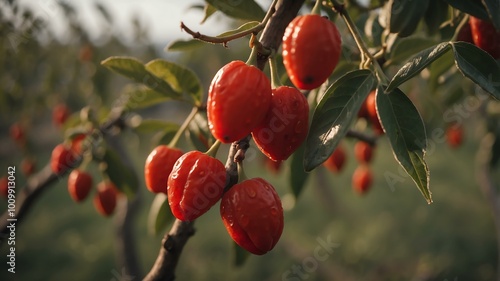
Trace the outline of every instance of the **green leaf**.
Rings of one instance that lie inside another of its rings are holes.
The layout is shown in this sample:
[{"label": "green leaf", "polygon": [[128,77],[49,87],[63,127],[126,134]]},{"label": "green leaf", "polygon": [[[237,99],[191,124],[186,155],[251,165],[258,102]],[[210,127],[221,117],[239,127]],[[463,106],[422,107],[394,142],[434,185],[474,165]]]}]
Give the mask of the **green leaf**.
[{"label": "green leaf", "polygon": [[350,127],[352,122],[357,118],[357,114],[362,104],[375,84],[376,79],[371,71],[367,70],[357,70],[348,73],[333,83],[327,90],[314,112],[310,129],[306,142],[304,161],[304,167],[306,171],[310,171],[325,161],[332,153],[340,141],[346,134]]},{"label": "green leaf", "polygon": [[458,0],[445,0],[448,4],[457,9],[463,12],[482,19],[484,20],[488,19],[488,14],[485,8],[480,1]]},{"label": "green leaf", "polygon": [[171,212],[169,205],[167,196],[163,193],[158,193],[155,197],[151,205],[148,216],[148,229],[149,233],[153,235],[157,235],[163,231],[169,224],[173,222],[175,218]]},{"label": "green leaf", "polygon": [[216,36],[218,38],[230,36],[253,28],[259,24],[261,23],[257,21],[250,21],[233,30],[227,31]]},{"label": "green leaf", "polygon": [[203,24],[210,16],[214,14],[217,10],[214,6],[207,3],[204,8],[204,16],[200,24]]},{"label": "green leaf", "polygon": [[137,176],[134,171],[130,168],[124,165],[118,154],[114,150],[109,147],[107,147],[104,154],[103,159],[105,166],[104,172],[120,191],[127,195],[128,198],[132,198],[137,191],[138,187],[138,181]]},{"label": "green leaf", "polygon": [[290,186],[295,197],[298,198],[301,192],[305,186],[305,184],[309,176],[309,173],[305,172],[303,162],[305,150],[305,146],[303,143],[294,153],[291,158],[290,171],[291,169],[290,176]]},{"label": "green leaf", "polygon": [[392,49],[388,60],[385,65],[392,65],[401,63],[411,56],[419,52],[436,44],[435,40],[431,39],[424,38],[418,37],[408,37],[410,38],[405,38],[398,41]]},{"label": "green leaf", "polygon": [[250,253],[241,247],[233,241],[232,242],[233,246],[234,260],[234,266],[239,267],[243,265],[250,255]]},{"label": "green leaf", "polygon": [[492,95],[496,99],[500,99],[500,68],[494,58],[481,49],[472,44],[464,42],[453,42],[452,45],[455,58],[455,62],[462,74],[470,79],[484,90]]},{"label": "green leaf", "polygon": [[201,151],[207,151],[212,145],[215,141],[208,127],[208,121],[201,114],[197,114],[194,118],[190,123],[189,128],[186,132],[188,139],[195,148],[196,150]]},{"label": "green leaf", "polygon": [[450,49],[450,44],[447,42],[432,47],[420,52],[416,56],[411,59],[404,65],[399,70],[390,82],[385,92],[389,92],[398,87],[403,83],[410,79],[419,73],[425,68],[445,53]]},{"label": "green leaf", "polygon": [[189,39],[191,40],[177,40],[172,42],[168,45],[165,47],[165,51],[186,51],[195,49],[203,46],[207,44],[202,41],[194,39]]},{"label": "green leaf", "polygon": [[127,97],[125,107],[130,110],[135,110],[145,108],[151,106],[174,99],[176,99],[179,97],[176,95],[167,95],[163,93],[158,92],[143,85],[133,85],[125,90]]},{"label": "green leaf", "polygon": [[500,31],[500,2],[497,0],[482,0],[482,2],[486,8],[487,12],[488,13],[491,20],[496,29],[496,30]]},{"label": "green leaf", "polygon": [[239,19],[248,20],[256,20],[260,21],[264,18],[265,14],[264,10],[253,0],[238,1],[230,0],[204,0],[218,10],[231,17]]},{"label": "green leaf", "polygon": [[145,119],[147,120],[142,120],[139,124],[139,125],[133,128],[136,132],[141,133],[152,133],[160,131],[171,131],[175,132],[179,129],[179,125],[161,120],[153,119]]},{"label": "green leaf", "polygon": [[401,37],[405,37],[411,35],[415,30],[420,20],[426,12],[428,6],[429,0],[413,1],[409,1],[391,0],[388,2],[389,20],[389,31],[392,33],[397,33]]},{"label": "green leaf", "polygon": [[424,158],[426,150],[427,144],[426,134],[424,124],[418,111],[411,101],[401,90],[397,89],[393,90],[388,94],[384,94],[383,88],[378,88],[376,95],[376,105],[379,118],[389,140],[396,160],[414,181],[428,203],[432,203],[431,193],[429,187],[429,171]]},{"label": "green leaf", "polygon": [[174,96],[179,95],[174,92],[170,86],[161,79],[148,72],[144,67],[143,63],[134,58],[128,57],[110,57],[105,60],[101,62],[102,65],[138,83],[141,83],[152,89],[167,95],[168,96]]},{"label": "green leaf", "polygon": [[193,100],[196,105],[200,105],[202,100],[203,91],[200,80],[195,73],[188,69],[175,63],[160,59],[156,59],[147,63],[145,66],[145,69],[157,77],[161,78],[164,81],[169,84],[172,89],[178,93],[187,93]]},{"label": "green leaf", "polygon": [[428,34],[435,34],[439,29],[442,23],[446,21],[448,18],[449,6],[445,1],[441,0],[433,0],[429,1],[429,5],[426,12],[424,16],[424,21],[428,29]]}]

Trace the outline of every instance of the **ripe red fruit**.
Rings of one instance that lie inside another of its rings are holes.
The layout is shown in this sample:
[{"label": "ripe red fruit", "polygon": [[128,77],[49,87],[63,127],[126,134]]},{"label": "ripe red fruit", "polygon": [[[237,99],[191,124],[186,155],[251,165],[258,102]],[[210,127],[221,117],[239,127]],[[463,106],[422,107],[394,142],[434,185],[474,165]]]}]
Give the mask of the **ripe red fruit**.
[{"label": "ripe red fruit", "polygon": [[471,16],[469,20],[472,36],[473,41],[475,45],[490,54],[493,58],[498,59],[500,58],[500,31],[497,31],[493,25],[490,21],[483,20]]},{"label": "ripe red fruit", "polygon": [[271,88],[270,81],[263,72],[254,66],[248,65],[241,61],[232,61],[220,69],[212,80],[209,90],[207,105],[207,115],[211,132],[215,138],[224,143],[230,143],[241,139],[248,135],[264,118],[268,111],[271,101]]},{"label": "ripe red fruit", "polygon": [[146,160],[144,169],[146,186],[148,190],[154,193],[158,193],[161,192],[167,194],[167,181],[170,174],[175,163],[184,153],[180,150],[175,148],[171,148],[165,145],[159,145],[150,153]]},{"label": "ripe red fruit", "polygon": [[221,198],[226,182],[226,173],[224,165],[217,159],[207,155],[198,151],[191,151],[181,156],[176,162],[168,179],[167,193],[170,207],[172,212],[176,218],[185,221],[191,221],[197,218],[206,212]]},{"label": "ripe red fruit", "polygon": [[467,42],[473,44],[474,44],[472,35],[471,28],[469,23],[463,25],[458,34],[456,40],[459,41]]},{"label": "ripe red fruit", "polygon": [[366,165],[359,165],[354,172],[352,177],[352,181],[353,189],[361,195],[367,193],[370,188],[372,184],[372,174],[370,168]]},{"label": "ripe red fruit", "polygon": [[7,177],[4,177],[0,178],[0,195],[1,195],[6,198],[8,197],[8,181]]},{"label": "ripe red fruit", "polygon": [[326,168],[335,173],[339,172],[343,169],[346,159],[346,154],[344,149],[343,146],[339,145],[337,147],[331,155],[323,164]]},{"label": "ripe red fruit", "polygon": [[70,115],[70,111],[68,107],[64,104],[59,104],[55,106],[52,113],[52,118],[53,122],[56,126],[61,127],[65,122],[69,116]]},{"label": "ripe red fruit", "polygon": [[354,147],[354,153],[357,160],[361,163],[370,163],[373,155],[373,147],[369,144],[363,141],[357,141]]},{"label": "ripe red fruit", "polygon": [[76,155],[81,155],[83,151],[83,142],[87,135],[82,133],[75,136],[71,139],[71,151]]},{"label": "ripe red fruit", "polygon": [[23,128],[19,123],[16,123],[12,124],[9,131],[10,133],[11,138],[17,143],[20,144],[24,144],[25,140],[25,133]]},{"label": "ripe red fruit", "polygon": [[118,191],[116,187],[111,181],[107,180],[100,182],[97,186],[97,193],[94,198],[93,202],[96,209],[100,214],[106,217],[111,215],[114,211],[116,204],[118,195]]},{"label": "ripe red fruit", "polygon": [[84,200],[88,195],[91,189],[92,185],[92,177],[89,173],[76,169],[69,174],[68,180],[68,191],[72,199],[76,202],[80,202]]},{"label": "ripe red fruit", "polygon": [[448,127],[446,131],[446,135],[447,141],[450,147],[455,148],[459,147],[462,143],[463,139],[463,129],[461,126],[457,125],[453,125]]},{"label": "ripe red fruit", "polygon": [[58,174],[62,173],[75,164],[76,158],[75,154],[68,148],[63,144],[59,144],[53,149],[51,157],[51,168],[54,173]]},{"label": "ripe red fruit", "polygon": [[273,249],[282,234],[284,224],[283,217],[283,211],[281,201],[273,186],[262,178],[256,178],[245,180],[235,185],[228,191],[224,195],[221,201],[220,208],[220,213],[224,224],[231,238],[240,246],[250,252],[257,255],[262,255]]},{"label": "ripe red fruit", "polygon": [[310,90],[319,87],[331,74],[335,68],[340,58],[341,50],[341,38],[338,30],[334,23],[325,18],[318,15],[310,14],[311,15],[298,16],[290,22],[285,31],[284,35],[282,48],[283,62],[289,77],[292,82],[297,88]]},{"label": "ripe red fruit", "polygon": [[272,90],[272,99],[270,108],[266,116],[258,126],[252,131],[252,135],[257,146],[266,156],[275,161],[285,160],[300,146],[307,136],[308,130],[308,126],[309,109],[307,100],[303,94],[295,88],[291,87],[282,86]]},{"label": "ripe red fruit", "polygon": [[376,94],[375,90],[374,90],[370,92],[365,101],[365,105],[368,118],[368,120],[372,125],[373,129],[376,134],[380,135],[384,133],[382,126],[379,119],[378,118],[376,106]]},{"label": "ripe red fruit", "polygon": [[28,176],[32,175],[35,171],[36,166],[35,165],[35,161],[30,158],[24,158],[21,163],[21,171],[27,176]]}]

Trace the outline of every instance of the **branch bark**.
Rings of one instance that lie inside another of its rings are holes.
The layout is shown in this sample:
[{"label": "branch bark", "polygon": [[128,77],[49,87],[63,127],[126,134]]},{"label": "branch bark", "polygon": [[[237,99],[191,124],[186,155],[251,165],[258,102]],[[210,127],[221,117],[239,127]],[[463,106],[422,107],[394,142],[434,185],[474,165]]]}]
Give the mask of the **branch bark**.
[{"label": "branch bark", "polygon": [[[156,260],[150,271],[144,279],[145,281],[175,280],[175,270],[183,248],[187,241],[194,233],[193,222],[184,222],[176,219],[170,231],[164,236],[160,250]],[[285,30],[290,21],[296,16],[303,4],[305,0],[281,0],[276,5],[274,14],[272,15],[263,31],[260,41],[264,48],[277,51],[282,42],[282,38]],[[249,146],[250,136],[248,136],[243,139],[232,144],[229,153],[226,164],[226,170],[229,179],[225,189],[227,190],[238,181],[236,162],[243,160],[245,153]],[[257,67],[263,70],[268,60],[268,55],[264,54],[258,54],[257,59]]]}]

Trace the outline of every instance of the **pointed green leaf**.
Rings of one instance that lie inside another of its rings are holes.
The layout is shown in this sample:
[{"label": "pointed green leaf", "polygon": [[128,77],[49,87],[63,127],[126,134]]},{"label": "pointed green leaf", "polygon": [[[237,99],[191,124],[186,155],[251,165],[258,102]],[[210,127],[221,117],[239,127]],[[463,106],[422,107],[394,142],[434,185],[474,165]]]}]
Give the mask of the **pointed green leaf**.
[{"label": "pointed green leaf", "polygon": [[396,160],[414,181],[428,203],[432,203],[431,193],[429,187],[429,170],[424,158],[426,152],[427,142],[424,124],[418,111],[409,98],[400,90],[396,89],[388,94],[384,94],[383,88],[378,88],[376,95],[376,103],[378,116],[389,140]]},{"label": "pointed green leaf", "polygon": [[232,242],[233,246],[234,260],[234,266],[239,267],[243,265],[250,255],[250,253],[241,247],[233,241]]},{"label": "pointed green leaf", "polygon": [[155,90],[164,94],[168,96],[179,96],[179,94],[175,93],[171,87],[161,79],[153,75],[146,70],[143,63],[134,58],[128,57],[110,57],[105,60],[101,62],[102,65],[138,83],[141,83],[145,85],[149,88]]},{"label": "pointed green leaf", "polygon": [[135,110],[145,108],[151,106],[174,99],[178,98],[177,94],[172,96],[158,92],[143,85],[133,85],[125,90],[127,96],[125,105],[126,109],[131,110]]},{"label": "pointed green leaf", "polygon": [[196,49],[205,45],[205,44],[207,44],[202,41],[194,39],[189,39],[191,40],[177,40],[172,42],[168,45],[165,47],[165,51],[186,51],[194,49]]},{"label": "pointed green leaf", "polygon": [[412,56],[425,49],[435,45],[436,44],[436,40],[418,37],[410,37],[399,40],[392,49],[388,61],[384,64],[389,65],[399,64],[405,61],[407,58]]},{"label": "pointed green leaf", "polygon": [[452,43],[455,59],[455,63],[464,76],[469,78],[487,92],[491,94],[496,99],[500,99],[500,68],[494,58],[481,49],[472,44],[464,42],[454,42]]},{"label": "pointed green leaf", "polygon": [[218,10],[231,17],[239,19],[248,20],[256,20],[260,21],[264,18],[265,14],[264,10],[253,0],[238,1],[230,0],[204,0],[210,4]]},{"label": "pointed green leaf", "polygon": [[302,191],[309,176],[309,173],[305,172],[303,162],[305,150],[305,145],[303,144],[297,149],[291,157],[290,172],[290,186],[295,197],[298,198]]},{"label": "pointed green leaf", "polygon": [[138,187],[138,181],[137,176],[133,170],[129,167],[124,165],[118,154],[114,150],[109,147],[108,146],[103,157],[103,160],[106,165],[105,166],[104,172],[120,191],[127,195],[128,198],[132,198],[137,191]]},{"label": "pointed green leaf", "polygon": [[204,16],[200,23],[201,24],[203,24],[210,16],[214,14],[217,10],[215,7],[210,4],[207,3],[204,8]]},{"label": "pointed green leaf", "polygon": [[447,42],[432,47],[420,52],[414,57],[407,62],[396,74],[392,79],[387,87],[386,92],[389,92],[398,87],[403,83],[410,79],[419,73],[425,68],[445,53],[450,49],[450,44]]},{"label": "pointed green leaf", "polygon": [[155,197],[151,205],[150,210],[148,216],[148,232],[153,235],[157,235],[163,231],[169,224],[173,222],[175,218],[171,212],[169,205],[167,196],[163,193],[158,193]]},{"label": "pointed green leaf", "polygon": [[145,119],[140,122],[136,127],[133,127],[134,130],[139,133],[152,133],[160,131],[176,131],[179,129],[179,125],[161,120],[153,119]]},{"label": "pointed green leaf", "polygon": [[453,7],[463,12],[482,19],[488,19],[488,14],[485,8],[481,2],[481,1],[458,0],[457,0],[444,0]]},{"label": "pointed green leaf", "polygon": [[389,31],[392,33],[397,33],[401,37],[405,37],[411,35],[415,30],[420,20],[426,12],[429,2],[429,0],[411,1],[407,1],[391,0],[388,2],[389,16]]},{"label": "pointed green leaf", "polygon": [[496,29],[500,31],[500,1],[496,0],[482,0],[483,3],[492,22]]},{"label": "pointed green leaf", "polygon": [[362,104],[375,84],[376,79],[371,71],[367,70],[357,70],[348,73],[333,83],[327,90],[314,112],[310,129],[306,142],[304,161],[304,167],[306,171],[310,171],[321,164],[329,157],[336,147],[341,139],[345,136],[353,121],[357,118],[357,114]]},{"label": "pointed green leaf", "polygon": [[164,81],[169,84],[172,89],[178,93],[187,93],[192,98],[196,105],[201,105],[203,91],[200,80],[194,72],[186,68],[175,63],[160,59],[157,59],[146,63],[145,68],[147,71],[160,78]]},{"label": "pointed green leaf", "polygon": [[230,36],[250,29],[253,28],[259,24],[261,22],[255,21],[250,21],[233,30],[227,31],[216,36],[218,38]]}]

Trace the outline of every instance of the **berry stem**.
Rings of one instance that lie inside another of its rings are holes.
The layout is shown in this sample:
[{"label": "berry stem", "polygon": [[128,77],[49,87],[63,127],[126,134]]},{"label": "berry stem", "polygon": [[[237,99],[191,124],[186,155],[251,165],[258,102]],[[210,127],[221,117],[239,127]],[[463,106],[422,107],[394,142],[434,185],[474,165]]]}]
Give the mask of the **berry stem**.
[{"label": "berry stem", "polygon": [[168,147],[175,147],[181,136],[187,128],[190,123],[196,115],[199,109],[197,108],[199,107],[193,107],[192,111],[191,112],[174,136],[168,145]]},{"label": "berry stem", "polygon": [[461,20],[457,26],[455,31],[451,39],[449,40],[453,42],[456,41],[457,37],[464,25],[469,24],[468,21],[469,21],[469,17],[466,13],[465,15]]},{"label": "berry stem", "polygon": [[251,65],[255,66],[257,62],[257,55],[258,53],[257,46],[253,46],[249,57],[246,62],[247,65]]},{"label": "berry stem", "polygon": [[280,77],[278,71],[277,63],[276,58],[275,56],[270,56],[269,59],[270,73],[271,71],[271,78],[272,88],[275,89],[283,85],[280,80],[279,77]]},{"label": "berry stem", "polygon": [[316,0],[315,5],[314,4],[312,11],[311,9],[311,14],[316,15],[322,16],[321,15],[321,4],[322,0]]},{"label": "berry stem", "polygon": [[244,171],[243,164],[242,162],[238,162],[237,164],[238,178],[238,183],[239,183],[243,181],[248,179]]},{"label": "berry stem", "polygon": [[208,151],[205,152],[205,154],[214,158],[215,158],[219,148],[221,144],[221,143],[218,139],[211,147]]}]

